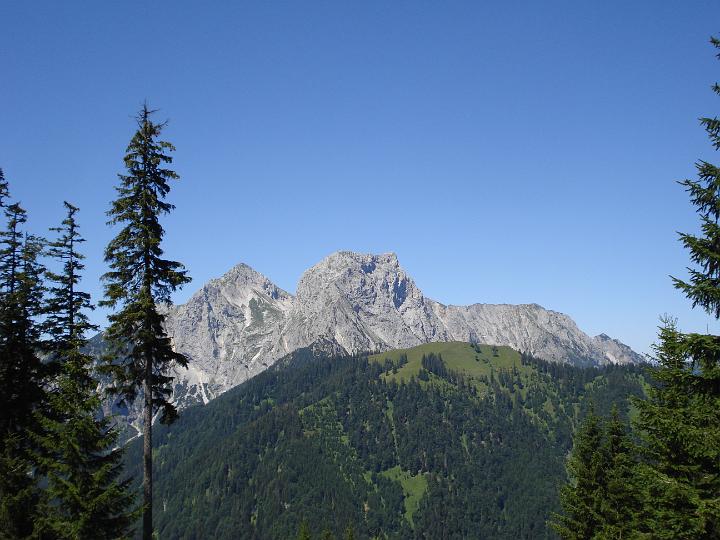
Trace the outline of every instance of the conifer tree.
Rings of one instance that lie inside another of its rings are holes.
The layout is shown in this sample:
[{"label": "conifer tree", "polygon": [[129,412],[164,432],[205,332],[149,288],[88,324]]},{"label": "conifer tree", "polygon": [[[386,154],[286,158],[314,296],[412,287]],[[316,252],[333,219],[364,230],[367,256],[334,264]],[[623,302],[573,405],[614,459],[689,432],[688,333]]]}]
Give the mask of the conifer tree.
[{"label": "conifer tree", "polygon": [[[646,473],[646,493],[648,497],[648,530],[665,532],[656,534],[676,538],[720,538],[720,335],[694,333],[681,334],[672,321],[665,321],[656,350],[658,365],[652,373],[658,384],[646,401],[639,403],[640,411],[638,426],[644,437],[649,469]],[[702,160],[697,162],[697,179],[679,182],[685,187],[700,219],[701,234],[680,234],[680,240],[688,250],[694,267],[688,268],[688,280],[673,278],[674,285],[691,301],[693,307],[700,307],[717,320],[720,316],[720,168]],[[720,120],[716,118],[701,118],[700,122],[716,150],[720,149]],[[711,44],[720,50],[720,40],[712,37]],[[720,96],[720,84],[713,85],[714,92]]]},{"label": "conifer tree", "polygon": [[20,275],[22,264],[23,240],[24,236],[23,227],[27,220],[27,212],[17,203],[3,207],[6,220],[6,228],[1,235],[2,248],[0,248],[0,284],[6,300],[10,300],[10,295],[17,294],[21,281]]},{"label": "conifer tree", "polygon": [[47,272],[46,275],[50,285],[47,290],[45,309],[46,316],[43,329],[48,339],[46,349],[61,360],[64,353],[82,347],[85,343],[85,332],[97,330],[97,326],[90,324],[86,311],[93,309],[89,293],[78,290],[82,270],[84,269],[84,255],[78,251],[78,245],[86,241],[79,233],[79,228],[75,217],[79,209],[66,201],[64,205],[66,216],[60,227],[51,228],[57,235],[56,240],[48,243],[47,255],[60,264],[62,269],[61,273]]},{"label": "conifer tree", "polygon": [[6,208],[6,201],[9,197],[9,186],[7,180],[5,179],[4,172],[2,168],[0,168],[0,208]]},{"label": "conifer tree", "polygon": [[570,482],[561,488],[560,499],[564,515],[555,515],[551,525],[561,538],[574,540],[589,539],[636,538],[637,522],[642,503],[636,489],[637,452],[630,438],[626,422],[621,419],[617,406],[613,406],[610,418],[606,420],[600,418],[591,410],[575,436],[573,449],[567,463],[567,470]]},{"label": "conifer tree", "polygon": [[143,393],[143,455],[143,538],[149,540],[152,536],[152,423],[155,411],[159,411],[161,422],[171,423],[178,414],[169,401],[172,377],[167,374],[173,364],[187,366],[187,358],[173,350],[163,326],[165,317],[157,305],[170,303],[170,293],[190,280],[180,263],[164,259],[161,244],[165,232],[158,218],[175,208],[164,200],[170,189],[170,182],[178,179],[178,174],[165,167],[173,161],[169,153],[175,149],[169,142],[158,140],[165,123],[158,124],[151,121],[152,112],[145,104],[136,119],[138,128],[127,148],[124,160],[127,173],[119,175],[120,185],[116,188],[117,196],[108,213],[111,225],[122,225],[122,229],[106,248],[105,259],[111,269],[103,277],[105,284],[105,299],[101,304],[120,309],[109,317],[111,323],[105,335],[112,347],[113,360],[106,365],[114,380],[112,390],[127,404]]},{"label": "conifer tree", "polygon": [[92,308],[89,294],[78,289],[84,258],[76,247],[85,240],[79,234],[75,215],[78,209],[65,201],[67,213],[61,227],[52,229],[60,236],[49,245],[48,254],[63,265],[61,273],[46,273],[51,285],[48,290],[47,313],[44,330],[49,339],[45,345],[51,361],[60,368],[50,393],[48,414],[38,415],[42,430],[37,439],[39,449],[36,460],[47,479],[47,487],[44,491],[42,511],[35,522],[35,535],[42,539],[47,537],[79,540],[124,538],[134,517],[129,508],[133,500],[128,480],[120,481],[122,450],[116,447],[117,434],[107,417],[97,418],[101,404],[92,370],[93,358],[81,351],[86,344],[85,334],[97,328],[89,322],[86,311]]},{"label": "conifer tree", "polygon": [[711,425],[713,418],[718,422],[717,411],[708,410],[709,400],[697,389],[698,376],[693,369],[687,336],[678,331],[674,321],[666,319],[660,333],[659,343],[655,348],[655,355],[658,365],[651,372],[656,383],[650,388],[647,399],[636,401],[639,412],[636,424],[643,441],[644,463],[640,469],[642,493],[645,503],[642,530],[659,539],[717,538],[717,529],[712,528],[713,518],[706,513],[713,507],[704,505],[718,495],[712,491],[713,478],[707,474],[716,466],[705,461],[705,456],[717,455],[717,449],[707,447],[717,436],[718,425]]},{"label": "conifer tree", "polygon": [[637,490],[637,450],[630,437],[628,425],[620,416],[617,405],[613,405],[610,417],[606,422],[604,428],[604,442],[601,450],[605,461],[603,466],[605,473],[605,481],[600,499],[600,512],[602,524],[598,537],[603,538],[621,538],[628,539],[636,537],[639,516],[642,510],[642,500]]},{"label": "conifer tree", "polygon": [[600,503],[606,480],[604,468],[605,460],[602,453],[603,439],[603,431],[600,419],[591,408],[574,439],[574,445],[567,462],[567,468],[569,483],[561,488],[560,497],[563,514],[553,516],[551,526],[561,538],[568,540],[583,540],[593,538],[594,534],[601,529],[602,523]]},{"label": "conifer tree", "polygon": [[45,404],[44,378],[46,371],[38,354],[40,333],[36,318],[41,307],[43,290],[42,279],[43,269],[37,260],[43,245],[39,238],[23,235],[22,226],[26,221],[26,211],[18,204],[7,205],[8,190],[4,176],[0,182],[0,199],[7,221],[7,228],[0,233],[0,535],[13,538],[24,538],[31,534],[39,494],[31,458],[33,433],[38,433],[35,415]]}]

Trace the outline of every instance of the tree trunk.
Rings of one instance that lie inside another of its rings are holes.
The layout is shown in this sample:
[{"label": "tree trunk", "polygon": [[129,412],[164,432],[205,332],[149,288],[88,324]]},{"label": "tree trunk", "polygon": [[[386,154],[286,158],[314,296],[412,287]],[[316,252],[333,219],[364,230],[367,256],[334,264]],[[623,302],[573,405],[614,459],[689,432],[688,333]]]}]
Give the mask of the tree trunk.
[{"label": "tree trunk", "polygon": [[143,486],[143,540],[151,540],[153,531],[152,522],[152,414],[153,410],[152,403],[152,388],[151,384],[152,370],[152,358],[148,355],[145,360],[145,378],[143,386],[144,394],[144,424],[143,429],[144,433],[143,454],[144,469]]}]

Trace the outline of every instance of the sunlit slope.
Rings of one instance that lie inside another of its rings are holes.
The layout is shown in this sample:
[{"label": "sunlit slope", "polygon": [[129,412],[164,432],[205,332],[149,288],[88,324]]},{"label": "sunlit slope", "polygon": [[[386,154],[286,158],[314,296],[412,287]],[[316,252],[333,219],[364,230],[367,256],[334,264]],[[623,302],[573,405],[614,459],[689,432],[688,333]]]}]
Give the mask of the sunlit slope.
[{"label": "sunlit slope", "polygon": [[400,363],[404,355],[408,361],[385,376],[390,380],[407,381],[412,377],[418,377],[422,369],[422,357],[430,354],[441,355],[443,360],[450,371],[456,371],[478,380],[489,377],[493,371],[515,368],[529,373],[533,370],[523,367],[520,353],[509,347],[502,346],[476,345],[464,342],[439,342],[420,345],[409,349],[399,349],[369,356],[369,360],[375,362],[382,362],[387,359],[395,363]]}]

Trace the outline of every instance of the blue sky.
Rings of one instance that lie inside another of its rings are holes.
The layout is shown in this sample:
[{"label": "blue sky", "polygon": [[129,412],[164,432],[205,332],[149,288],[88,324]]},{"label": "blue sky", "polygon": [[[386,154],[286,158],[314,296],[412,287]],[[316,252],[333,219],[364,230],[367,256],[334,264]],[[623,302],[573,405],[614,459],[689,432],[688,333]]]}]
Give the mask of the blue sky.
[{"label": "blue sky", "polygon": [[202,3],[176,0],[148,2],[4,2],[0,7],[0,163],[15,195],[30,212],[29,228],[40,233],[61,220],[63,198],[79,206],[88,258],[85,287],[98,298],[103,248],[114,232],[103,224],[126,146],[134,130],[132,116],[145,98],[161,110],[157,119],[169,119],[165,137],[176,145],[175,166],[182,178],[169,197],[178,208],[166,221],[168,255],[185,263],[195,281],[175,298],[181,302],[202,284],[242,260],[292,293],[303,270],[335,250],[393,252],[427,295],[445,303],[536,303],[569,314],[590,334],[605,332],[645,352],[653,342],[660,314],[676,315],[685,329],[718,331],[717,324],[695,310],[671,286],[668,274],[683,276],[687,260],[675,232],[697,230],[694,213],[676,180],[693,176],[696,159],[718,160],[696,119],[717,114],[720,101],[709,89],[720,76],[720,65],[707,39],[720,31],[720,4],[711,1],[497,2],[234,2]]}]

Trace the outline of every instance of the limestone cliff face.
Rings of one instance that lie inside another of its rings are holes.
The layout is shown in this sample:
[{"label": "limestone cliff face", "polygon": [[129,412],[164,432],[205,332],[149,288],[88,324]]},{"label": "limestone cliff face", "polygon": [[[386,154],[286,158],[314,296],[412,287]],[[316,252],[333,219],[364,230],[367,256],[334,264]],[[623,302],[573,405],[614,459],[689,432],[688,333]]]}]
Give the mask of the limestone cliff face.
[{"label": "limestone cliff face", "polygon": [[338,252],[328,257],[304,273],[298,285],[294,304],[282,333],[283,353],[312,342],[319,337],[330,338],[351,353],[411,346],[429,341],[440,341],[449,339],[446,333],[437,333],[441,327],[430,303],[400,266],[395,254],[365,255],[348,252]]},{"label": "limestone cliff face", "polygon": [[189,370],[180,369],[176,373],[178,379],[190,383],[186,391],[197,400],[206,402],[228,389],[262,371],[277,359],[268,354],[278,339],[279,332],[293,304],[293,297],[273,284],[266,278],[246,265],[240,264],[218,279],[212,280],[195,293],[186,304],[172,307],[167,314],[166,329],[175,347],[189,358]]},{"label": "limestone cliff face", "polygon": [[[395,254],[378,255],[338,252],[329,256],[305,272],[299,282],[295,296],[289,294],[246,265],[240,264],[218,279],[212,280],[195,293],[187,303],[169,308],[166,327],[176,349],[188,356],[190,368],[177,370],[174,399],[180,407],[209,400],[266,369],[280,358],[297,349],[319,343],[333,351],[356,353],[409,347],[427,342],[457,340],[509,346],[547,360],[582,365],[624,364],[641,361],[642,357],[623,344],[604,335],[591,337],[581,331],[568,315],[545,309],[537,304],[447,306],[426,297],[401,267]],[[133,410],[127,412],[131,423],[135,423]]]}]

